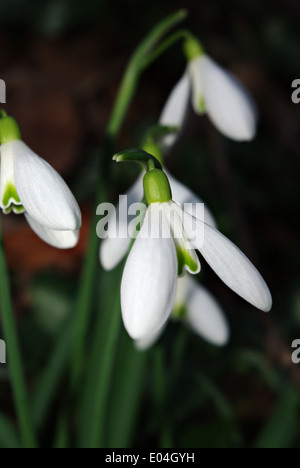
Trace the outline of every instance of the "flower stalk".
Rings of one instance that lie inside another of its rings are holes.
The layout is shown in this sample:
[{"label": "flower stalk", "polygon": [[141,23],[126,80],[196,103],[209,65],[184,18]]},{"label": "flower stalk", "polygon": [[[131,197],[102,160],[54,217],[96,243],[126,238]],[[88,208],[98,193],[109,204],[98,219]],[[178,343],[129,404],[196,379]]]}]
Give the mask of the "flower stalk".
[{"label": "flower stalk", "polygon": [[10,287],[6,262],[4,251],[1,220],[0,221],[0,294],[1,312],[4,335],[7,343],[8,365],[14,397],[15,406],[18,418],[23,448],[36,448],[36,442],[29,411],[28,400],[23,369],[14,316],[10,292]]}]

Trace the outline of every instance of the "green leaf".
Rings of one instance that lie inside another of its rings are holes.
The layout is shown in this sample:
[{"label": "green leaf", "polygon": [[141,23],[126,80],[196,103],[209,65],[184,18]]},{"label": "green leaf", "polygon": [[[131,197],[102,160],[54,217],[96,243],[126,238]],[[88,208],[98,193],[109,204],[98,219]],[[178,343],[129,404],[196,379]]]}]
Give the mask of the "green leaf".
[{"label": "green leaf", "polygon": [[69,320],[61,332],[58,336],[48,361],[45,366],[36,383],[32,399],[31,406],[32,417],[36,427],[41,427],[42,424],[49,410],[57,389],[69,360],[74,328],[73,322]]},{"label": "green leaf", "polygon": [[102,272],[99,290],[99,301],[98,316],[94,328],[94,332],[91,338],[92,345],[90,353],[86,358],[86,373],[81,396],[79,412],[78,444],[82,448],[96,448],[104,446],[104,440],[107,424],[107,406],[115,357],[121,322],[120,299],[119,291],[121,275],[123,268],[123,263],[112,273]]},{"label": "green leaf", "polygon": [[299,432],[299,404],[300,402],[299,395],[293,386],[287,384],[281,393],[279,400],[272,414],[257,440],[255,444],[255,448],[291,448],[295,441]]},{"label": "green leaf", "polygon": [[0,447],[3,448],[21,448],[21,445],[17,435],[16,431],[10,421],[2,414],[0,414]]},{"label": "green leaf", "polygon": [[140,352],[136,350],[132,341],[128,336],[124,328],[122,331],[120,343],[116,360],[114,376],[112,383],[112,389],[108,409],[107,446],[109,448],[127,448],[132,447],[133,437],[136,424],[138,417],[144,386],[148,352]]}]

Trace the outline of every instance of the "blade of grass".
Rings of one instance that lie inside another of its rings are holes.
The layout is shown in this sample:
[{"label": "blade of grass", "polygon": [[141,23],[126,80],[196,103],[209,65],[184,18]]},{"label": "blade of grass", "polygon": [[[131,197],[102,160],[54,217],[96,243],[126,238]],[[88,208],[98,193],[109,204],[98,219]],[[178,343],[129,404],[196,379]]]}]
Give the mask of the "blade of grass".
[{"label": "blade of grass", "polygon": [[291,448],[296,439],[299,432],[299,414],[300,402],[299,395],[292,385],[287,384],[281,394],[273,413],[267,422],[263,430],[255,444],[255,448]]},{"label": "blade of grass", "polygon": [[121,322],[120,303],[120,299],[119,294],[110,294],[120,282],[122,266],[110,274],[105,272],[101,276],[101,282],[99,290],[99,294],[101,301],[101,307],[99,310],[92,339],[92,347],[87,364],[86,377],[83,390],[80,408],[79,429],[79,444],[81,448],[96,448],[100,447],[105,429],[105,420],[108,397],[116,352],[117,344]]},{"label": "blade of grass", "polygon": [[132,341],[128,336],[124,329],[121,331],[121,338],[116,360],[116,364],[112,386],[112,392],[110,398],[108,410],[109,416],[107,423],[107,437],[106,446],[109,448],[128,448],[132,446],[134,430],[138,415],[140,405],[144,388],[144,382],[147,365],[148,352],[140,352],[136,350]]},{"label": "blade of grass", "polygon": [[174,447],[172,431],[169,419],[167,404],[166,400],[169,387],[168,382],[168,378],[165,365],[165,356],[162,348],[158,345],[152,352],[154,367],[154,379],[155,401],[155,406],[157,410],[157,416],[160,448],[170,448]]},{"label": "blade of grass", "polygon": [[0,296],[1,312],[3,327],[7,348],[9,374],[10,374],[15,406],[21,433],[22,445],[27,448],[36,448],[36,442],[29,411],[28,399],[21,357],[17,335],[12,303],[10,293],[10,286],[4,250],[3,241],[1,221],[0,222]]},{"label": "blade of grass", "polygon": [[31,410],[33,422],[36,428],[40,428],[46,417],[55,396],[56,391],[67,366],[70,354],[73,336],[73,318],[65,324],[56,341],[48,361],[45,366],[36,383],[31,403]]},{"label": "blade of grass", "polygon": [[4,415],[0,414],[0,447],[3,448],[21,448],[21,445],[15,429],[11,423]]},{"label": "blade of grass", "polygon": [[[87,252],[80,285],[75,313],[74,342],[72,360],[72,379],[73,387],[75,387],[83,366],[85,341],[88,329],[91,308],[93,297],[93,292],[95,284],[95,279],[97,271],[99,268],[99,244],[100,242],[96,234],[96,228],[98,220],[97,216],[94,216],[93,219],[90,232]],[[106,189],[103,181],[99,179],[99,189],[96,197],[96,201],[94,213],[96,213],[96,207],[100,203],[106,201]]]}]

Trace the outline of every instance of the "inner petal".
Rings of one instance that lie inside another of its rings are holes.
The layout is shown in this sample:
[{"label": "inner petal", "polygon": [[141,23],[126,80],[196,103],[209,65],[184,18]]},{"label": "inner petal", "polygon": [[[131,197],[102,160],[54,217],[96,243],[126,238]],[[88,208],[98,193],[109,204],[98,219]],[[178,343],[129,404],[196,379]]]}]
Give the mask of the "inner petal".
[{"label": "inner petal", "polygon": [[15,185],[14,176],[14,170],[13,153],[11,143],[7,143],[1,146],[1,160],[0,183],[0,205],[4,213],[8,214],[12,211],[17,214],[24,213],[24,208],[21,202]]},{"label": "inner petal", "polygon": [[165,212],[168,219],[172,234],[175,243],[178,262],[178,276],[180,277],[184,276],[186,271],[192,274],[195,274],[199,273],[201,268],[199,259],[192,245],[187,238],[184,230],[182,218],[180,214],[180,208],[178,211],[177,206],[174,202],[169,202],[171,203],[165,204]]}]

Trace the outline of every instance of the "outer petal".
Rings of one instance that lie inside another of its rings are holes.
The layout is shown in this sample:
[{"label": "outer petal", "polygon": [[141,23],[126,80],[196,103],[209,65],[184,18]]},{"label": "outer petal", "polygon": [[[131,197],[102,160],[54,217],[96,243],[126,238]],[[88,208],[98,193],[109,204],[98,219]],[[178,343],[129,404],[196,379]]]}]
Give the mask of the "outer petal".
[{"label": "outer petal", "polygon": [[25,215],[26,219],[30,226],[37,235],[45,242],[54,247],[61,249],[70,249],[76,246],[78,242],[79,238],[79,230],[73,231],[57,231],[46,228],[39,224],[29,215],[26,212]]},{"label": "outer petal", "polygon": [[187,111],[189,102],[190,90],[191,87],[189,74],[185,73],[178,83],[175,86],[171,92],[164,107],[159,120],[159,123],[164,126],[179,127],[178,133],[166,136],[162,142],[166,147],[170,147],[175,143],[179,133],[184,123],[184,121]]},{"label": "outer petal", "polygon": [[78,230],[81,225],[81,215],[79,207],[74,197],[66,184],[59,174],[46,162],[29,149],[22,141],[15,141],[10,143],[12,144],[14,156],[14,164],[15,182],[18,194],[25,209],[32,218],[38,223],[52,230],[62,230],[71,231]]},{"label": "outer petal", "polygon": [[[202,204],[203,202],[199,197],[186,186],[174,178],[169,172],[165,170],[165,172],[168,177],[171,187],[172,191],[173,199],[174,200],[183,207],[184,204],[192,204],[194,205],[198,203]],[[209,210],[205,204],[204,211],[204,219],[203,221],[213,227],[216,227],[216,222],[210,210]],[[193,215],[191,208],[187,206],[186,211]]]},{"label": "outer petal", "polygon": [[173,239],[164,236],[168,229],[167,222],[164,216],[162,218],[162,228],[163,232],[161,237],[155,238],[147,236],[147,232],[150,219],[158,219],[157,211],[164,205],[152,204],[147,211],[144,224],[138,237],[130,253],[124,270],[121,287],[121,300],[123,320],[126,328],[129,334],[133,339],[138,340],[145,338],[156,333],[163,326],[170,314],[172,309],[175,297],[177,280],[177,261],[175,248]]},{"label": "outer petal", "polygon": [[251,140],[255,137],[257,120],[257,111],[254,103],[249,93],[233,75],[223,69],[207,56],[197,59],[195,66],[202,70],[202,83],[206,109],[209,116],[216,127],[226,136],[234,140],[241,141],[246,141]]},{"label": "outer petal", "polygon": [[[219,346],[223,346],[228,342],[229,336],[229,327],[223,311],[219,304],[209,292],[204,287],[199,284],[188,275],[178,281],[178,291],[181,290],[175,300],[175,302],[179,304],[185,304],[187,311],[186,321],[195,332],[212,344]],[[182,303],[182,298],[184,295],[184,300]]]},{"label": "outer petal", "polygon": [[184,218],[185,224],[184,226],[188,235],[192,240],[196,228],[204,231],[204,245],[198,245],[193,242],[194,247],[198,249],[208,263],[225,284],[235,292],[257,308],[267,312],[272,308],[272,298],[269,290],[264,280],[258,271],[243,253],[228,239],[219,232],[211,227],[187,214],[186,213]]},{"label": "outer petal", "polygon": [[159,339],[165,330],[165,325],[167,324],[164,324],[155,334],[147,336],[144,339],[136,340],[135,343],[136,348],[140,351],[145,351],[152,347]]},{"label": "outer petal", "polygon": [[[102,241],[100,248],[100,261],[104,269],[109,271],[115,268],[126,255],[130,247],[131,239],[129,236],[125,238],[114,238],[109,235],[111,231],[108,223],[108,237]],[[132,204],[141,201],[143,197],[143,175],[141,175],[136,182],[127,193],[127,204],[125,200],[116,206],[117,221],[117,227],[118,231],[122,230],[123,233],[128,232],[128,224],[123,222],[124,217],[120,216],[120,212],[128,212],[128,207]],[[128,222],[132,221],[128,218]],[[121,222],[125,225],[120,225]]]}]

